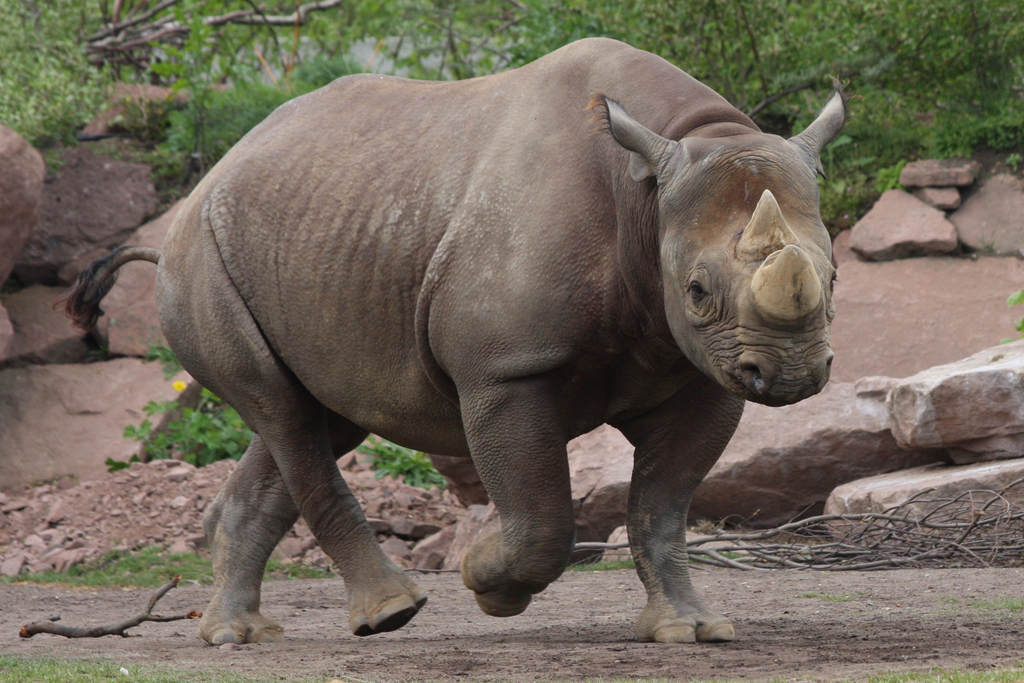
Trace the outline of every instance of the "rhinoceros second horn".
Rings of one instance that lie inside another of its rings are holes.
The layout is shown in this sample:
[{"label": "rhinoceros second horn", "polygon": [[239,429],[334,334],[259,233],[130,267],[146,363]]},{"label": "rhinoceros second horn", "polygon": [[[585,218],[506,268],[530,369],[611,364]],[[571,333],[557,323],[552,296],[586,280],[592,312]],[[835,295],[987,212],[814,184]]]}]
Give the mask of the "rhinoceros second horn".
[{"label": "rhinoceros second horn", "polygon": [[759,310],[768,317],[784,321],[795,321],[816,310],[821,299],[822,289],[812,262],[806,252],[797,245],[791,244],[770,255],[754,274],[751,284],[755,301]]}]

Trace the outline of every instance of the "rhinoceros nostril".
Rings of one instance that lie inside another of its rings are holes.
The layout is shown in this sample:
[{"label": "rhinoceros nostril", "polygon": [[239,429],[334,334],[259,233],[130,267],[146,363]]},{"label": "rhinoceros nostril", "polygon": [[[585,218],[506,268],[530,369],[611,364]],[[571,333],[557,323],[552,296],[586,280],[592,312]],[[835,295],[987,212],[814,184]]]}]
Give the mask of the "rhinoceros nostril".
[{"label": "rhinoceros nostril", "polygon": [[740,375],[747,388],[755,393],[760,394],[765,391],[766,385],[763,375],[759,366],[753,363],[747,362],[741,364],[739,368]]}]

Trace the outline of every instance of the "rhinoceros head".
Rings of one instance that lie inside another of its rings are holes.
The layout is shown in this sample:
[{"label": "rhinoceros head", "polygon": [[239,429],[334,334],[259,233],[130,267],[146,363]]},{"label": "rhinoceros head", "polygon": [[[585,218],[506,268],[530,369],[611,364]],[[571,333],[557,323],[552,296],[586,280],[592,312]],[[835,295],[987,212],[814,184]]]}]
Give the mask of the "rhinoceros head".
[{"label": "rhinoceros head", "polygon": [[834,314],[832,287],[835,277],[829,236],[820,218],[816,172],[820,172],[819,152],[841,129],[845,116],[845,96],[838,90],[810,127],[789,140],[736,127],[729,130],[739,134],[711,137],[690,136],[676,142],[657,135],[634,120],[615,102],[607,99],[609,128],[616,141],[630,151],[629,174],[635,182],[655,178],[658,191],[660,263],[666,318],[675,341],[691,362],[732,392],[751,401],[772,405],[792,404],[820,391],[828,380],[831,366],[830,327]]}]

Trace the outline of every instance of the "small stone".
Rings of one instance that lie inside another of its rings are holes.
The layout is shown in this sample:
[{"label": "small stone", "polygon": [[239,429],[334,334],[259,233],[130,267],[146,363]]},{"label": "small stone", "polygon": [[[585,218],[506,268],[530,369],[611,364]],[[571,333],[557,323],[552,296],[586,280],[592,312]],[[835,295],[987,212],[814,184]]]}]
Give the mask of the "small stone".
[{"label": "small stone", "polygon": [[219,650],[226,651],[235,651],[241,649],[240,645],[233,643],[225,643],[219,646]]},{"label": "small stone", "polygon": [[411,554],[412,565],[417,568],[426,569],[441,569],[454,539],[457,525],[453,524],[425,538],[416,545]]},{"label": "small stone", "polygon": [[168,482],[175,483],[183,482],[192,476],[193,471],[188,468],[178,466],[166,472],[163,478]]},{"label": "small stone", "polygon": [[169,547],[167,552],[178,554],[189,552],[191,549],[185,539],[180,538],[173,541]]},{"label": "small stone", "polygon": [[954,187],[945,187],[941,188],[933,187],[916,188],[911,193],[920,200],[933,207],[940,210],[952,210],[958,208],[961,204],[961,197],[959,191]]},{"label": "small stone", "polygon": [[[631,558],[631,552],[629,547],[618,549],[608,549],[604,551],[601,559],[604,561],[617,561],[626,560]],[[628,543],[627,527],[625,525],[617,528],[611,533],[606,542],[610,544]]]},{"label": "small stone", "polygon": [[388,534],[392,532],[392,524],[385,520],[380,518],[368,517],[367,520],[369,527],[376,533]]},{"label": "small stone", "polygon": [[172,499],[169,504],[172,509],[179,509],[183,507],[189,503],[189,499],[183,495],[179,495]]},{"label": "small stone", "polygon": [[58,499],[51,507],[46,519],[47,524],[56,525],[65,518],[65,514],[63,501]]},{"label": "small stone", "polygon": [[382,550],[387,555],[404,559],[411,560],[411,553],[408,544],[404,541],[395,537],[391,537],[380,544]]},{"label": "small stone", "polygon": [[303,553],[302,544],[299,538],[293,537],[285,537],[278,545],[277,550],[287,558],[293,558],[297,557]]},{"label": "small stone", "polygon": [[7,559],[0,563],[0,575],[7,577],[12,577],[20,574],[27,561],[27,557],[23,554],[19,554]]},{"label": "small stone", "polygon": [[901,173],[899,183],[906,187],[934,187],[967,186],[972,184],[980,168],[979,161],[963,159],[931,159],[911,162],[906,164]]}]

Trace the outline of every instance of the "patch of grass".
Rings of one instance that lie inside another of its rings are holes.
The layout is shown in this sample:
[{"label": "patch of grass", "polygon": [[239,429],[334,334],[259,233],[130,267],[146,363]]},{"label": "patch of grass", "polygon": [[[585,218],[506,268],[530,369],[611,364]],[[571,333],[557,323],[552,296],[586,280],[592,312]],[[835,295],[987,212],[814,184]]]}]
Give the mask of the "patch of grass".
[{"label": "patch of grass", "polygon": [[567,569],[570,571],[607,571],[612,570],[635,569],[635,565],[632,559],[602,561],[587,563],[581,563],[572,565]]},{"label": "patch of grass", "polygon": [[79,661],[45,658],[28,658],[0,655],[0,679],[7,683],[64,683],[71,681],[78,683],[107,683],[111,681],[132,681],[136,683],[179,683],[183,681],[198,683],[245,683],[269,680],[279,680],[276,676],[272,679],[256,678],[220,671],[203,671],[192,668],[186,670],[99,661]]},{"label": "patch of grass", "polygon": [[[63,572],[51,571],[0,578],[1,583],[15,583],[54,584],[99,588],[124,587],[155,588],[162,585],[173,576],[181,575],[183,582],[196,582],[200,584],[211,584],[213,580],[211,561],[195,553],[168,553],[157,547],[149,547],[136,551],[110,551],[96,561],[73,567]],[[335,575],[323,569],[279,561],[273,558],[268,564],[264,578],[284,576],[290,579],[327,578]]]},{"label": "patch of grass", "polygon": [[1019,683],[1024,675],[1024,669],[1017,668],[986,671],[964,671],[958,670],[946,671],[940,668],[936,668],[928,673],[890,672],[882,674],[868,675],[868,683]]},{"label": "patch of grass", "polygon": [[1006,610],[1014,612],[1024,612],[1024,599],[1001,598],[992,601],[980,600],[976,600],[969,603],[970,607],[977,609],[994,610]]},{"label": "patch of grass", "polygon": [[818,598],[831,603],[852,602],[862,597],[862,594],[831,594],[819,592],[805,592],[800,594],[796,597],[805,598]]}]

